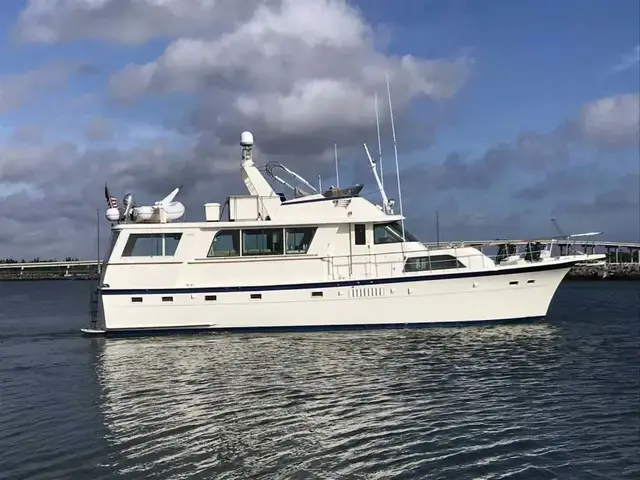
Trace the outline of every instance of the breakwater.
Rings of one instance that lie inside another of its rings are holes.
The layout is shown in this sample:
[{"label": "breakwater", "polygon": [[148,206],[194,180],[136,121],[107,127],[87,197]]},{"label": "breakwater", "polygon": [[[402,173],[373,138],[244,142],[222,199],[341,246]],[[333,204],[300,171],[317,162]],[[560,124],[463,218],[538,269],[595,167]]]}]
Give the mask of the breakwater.
[{"label": "breakwater", "polygon": [[[20,269],[21,268],[0,269],[0,281],[27,281],[50,280],[97,280],[99,276],[96,265],[79,266],[70,268],[62,267],[49,267],[45,265],[41,267]],[[640,263],[610,263],[601,265],[580,265],[573,267],[567,275],[566,280],[640,280]]]},{"label": "breakwater", "polygon": [[640,263],[610,263],[602,265],[578,265],[573,267],[568,274],[566,280],[640,280]]}]

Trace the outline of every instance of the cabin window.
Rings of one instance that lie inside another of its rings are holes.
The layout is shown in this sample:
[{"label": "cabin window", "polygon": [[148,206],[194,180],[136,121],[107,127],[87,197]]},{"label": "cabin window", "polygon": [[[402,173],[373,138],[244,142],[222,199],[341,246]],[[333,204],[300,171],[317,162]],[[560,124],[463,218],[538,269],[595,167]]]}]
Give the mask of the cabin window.
[{"label": "cabin window", "polygon": [[165,234],[130,234],[128,238],[122,254],[123,257],[143,257],[166,256],[173,256],[181,239],[182,233],[169,233]]},{"label": "cabin window", "polygon": [[167,296],[169,297],[162,297],[162,302],[173,302],[173,297]]},{"label": "cabin window", "polygon": [[261,255],[284,255],[283,229],[277,229],[261,229],[243,230],[242,255],[252,256]]},{"label": "cabin window", "polygon": [[286,228],[286,254],[306,254],[312,241],[318,227],[302,227],[300,228]]},{"label": "cabin window", "polygon": [[240,230],[227,230],[225,231],[220,231],[216,233],[211,244],[207,257],[232,257],[240,255]]},{"label": "cabin window", "polygon": [[258,294],[260,293],[256,294],[250,294],[250,298],[253,299],[262,299],[262,294]]},{"label": "cabin window", "polygon": [[134,303],[142,303],[143,301],[142,297],[131,297],[131,302]]},{"label": "cabin window", "polygon": [[355,224],[354,227],[354,241],[355,245],[366,245],[366,225],[364,224]]},{"label": "cabin window", "polygon": [[215,295],[206,295],[205,297],[205,301],[215,301],[217,300],[217,296]]},{"label": "cabin window", "polygon": [[[403,233],[401,222],[398,221],[384,224],[374,224],[374,244],[401,243],[403,240],[402,232]],[[405,241],[412,242],[420,241],[405,229],[404,232]]]},{"label": "cabin window", "polygon": [[408,258],[406,261],[404,271],[407,272],[414,272],[436,270],[443,270],[450,269],[465,268],[465,265],[460,262],[457,258],[451,255],[433,255],[431,256],[416,257]]}]

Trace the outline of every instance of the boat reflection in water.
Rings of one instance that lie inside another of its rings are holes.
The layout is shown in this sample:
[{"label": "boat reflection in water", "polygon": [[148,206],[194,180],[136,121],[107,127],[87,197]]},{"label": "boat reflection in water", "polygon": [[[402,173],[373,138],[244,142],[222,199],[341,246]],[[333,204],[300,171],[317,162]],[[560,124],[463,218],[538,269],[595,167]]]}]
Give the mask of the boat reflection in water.
[{"label": "boat reflection in water", "polygon": [[[562,335],[551,323],[525,325],[343,333],[156,337],[99,341],[97,373],[101,388],[101,407],[114,467],[121,474],[182,478],[180,474],[221,479],[296,474],[309,479],[331,471],[340,478],[357,473],[386,477],[418,468],[423,461],[438,466],[438,458],[468,449],[488,448],[485,432],[472,426],[496,420],[501,425],[526,421],[526,415],[512,404],[529,389],[550,380],[549,360],[561,355]],[[503,435],[514,435],[509,428]]]}]

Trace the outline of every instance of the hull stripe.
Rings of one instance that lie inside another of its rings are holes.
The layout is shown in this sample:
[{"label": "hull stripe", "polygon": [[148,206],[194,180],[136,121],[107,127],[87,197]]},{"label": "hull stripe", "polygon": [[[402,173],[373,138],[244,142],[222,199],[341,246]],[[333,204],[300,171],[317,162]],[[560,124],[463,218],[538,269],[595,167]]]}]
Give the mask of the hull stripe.
[{"label": "hull stripe", "polygon": [[141,336],[166,335],[211,333],[258,333],[262,332],[271,333],[284,332],[343,331],[372,330],[401,329],[444,328],[449,328],[524,323],[529,323],[544,320],[544,315],[534,317],[526,317],[491,320],[480,320],[437,322],[393,323],[367,324],[325,325],[304,325],[261,327],[186,327],[117,329],[109,330],[93,333],[85,333],[85,335],[102,336]]},{"label": "hull stripe", "polygon": [[440,280],[497,276],[567,269],[573,266],[577,261],[548,264],[541,264],[514,268],[479,271],[459,271],[447,273],[417,276],[396,277],[322,282],[266,285],[224,286],[200,287],[182,287],[135,289],[123,289],[101,288],[101,294],[106,295],[179,294],[208,293],[239,292],[256,292],[290,290],[314,289],[343,287],[366,286]]}]

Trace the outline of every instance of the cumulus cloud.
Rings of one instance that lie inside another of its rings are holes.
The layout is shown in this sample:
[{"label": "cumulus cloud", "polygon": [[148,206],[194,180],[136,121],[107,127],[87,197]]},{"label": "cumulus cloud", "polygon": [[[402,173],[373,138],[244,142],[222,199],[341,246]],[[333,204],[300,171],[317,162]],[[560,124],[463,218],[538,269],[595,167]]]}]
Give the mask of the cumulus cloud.
[{"label": "cumulus cloud", "polygon": [[189,35],[196,33],[209,33],[224,29],[230,23],[240,20],[258,4],[260,0],[29,0],[27,7],[21,12],[15,33],[20,40],[47,44],[86,38],[124,44],[135,44],[145,42],[158,37]]},{"label": "cumulus cloud", "polygon": [[586,104],[580,112],[575,124],[583,140],[599,146],[610,148],[640,148],[640,94],[631,93],[622,95],[603,98]]},{"label": "cumulus cloud", "polygon": [[[308,175],[332,170],[334,142],[339,144],[345,170],[353,147],[363,163],[362,141],[375,144],[374,93],[378,93],[383,132],[389,132],[385,76],[390,78],[400,150],[428,147],[440,118],[418,123],[411,110],[417,102],[428,101],[444,105],[464,87],[473,70],[473,58],[453,52],[444,58],[425,58],[407,54],[392,55],[380,49],[375,32],[358,9],[345,0],[30,0],[20,15],[15,32],[22,41],[51,44],[88,38],[130,48],[157,38],[167,42],[162,54],[148,62],[124,65],[109,78],[109,98],[129,112],[155,98],[171,99],[173,94],[187,106],[173,132],[165,126],[142,126],[100,117],[114,112],[100,108],[100,92],[88,92],[73,110],[93,120],[72,135],[88,141],[89,146],[31,137],[26,130],[18,135],[22,140],[0,147],[0,222],[13,232],[1,244],[12,256],[89,256],[93,253],[94,208],[104,208],[102,188],[106,180],[119,198],[130,190],[141,203],[155,201],[179,184],[185,185],[179,198],[187,204],[187,219],[202,219],[202,202],[245,190],[238,174],[239,159],[238,138],[241,130],[253,130],[257,143],[255,156],[259,163],[276,158]],[[440,165],[403,174],[405,199],[415,192],[462,189],[477,191],[500,184],[513,170],[539,171],[568,157],[573,143],[609,148],[629,148],[637,138],[637,94],[594,101],[552,133],[523,132],[514,142],[497,145],[475,158],[455,151]],[[44,75],[0,77],[0,113],[17,109],[46,85],[61,85],[69,71],[54,75],[45,69]],[[458,227],[488,225],[487,219],[460,212]],[[100,65],[84,65],[70,70],[81,74],[105,72]],[[48,232],[46,242],[37,240],[38,234]],[[519,225],[510,215],[508,225]]]},{"label": "cumulus cloud", "polygon": [[[110,88],[113,98],[128,103],[147,95],[172,92],[186,92],[203,95],[204,99],[191,119],[193,130],[219,135],[223,141],[229,141],[227,132],[234,131],[233,143],[238,131],[251,127],[273,153],[284,153],[275,146],[291,148],[291,136],[298,136],[308,152],[311,145],[316,155],[335,141],[359,143],[364,129],[375,128],[373,94],[386,92],[385,79],[387,74],[393,87],[394,106],[400,114],[413,101],[421,98],[439,100],[450,99],[464,84],[472,68],[473,60],[464,56],[451,59],[425,59],[407,55],[395,57],[376,50],[372,30],[358,11],[343,0],[283,0],[260,4],[244,22],[236,22],[233,27],[217,35],[180,38],[170,43],[158,59],[142,65],[129,65],[111,78]],[[381,102],[381,115],[385,114],[386,102]]]}]

